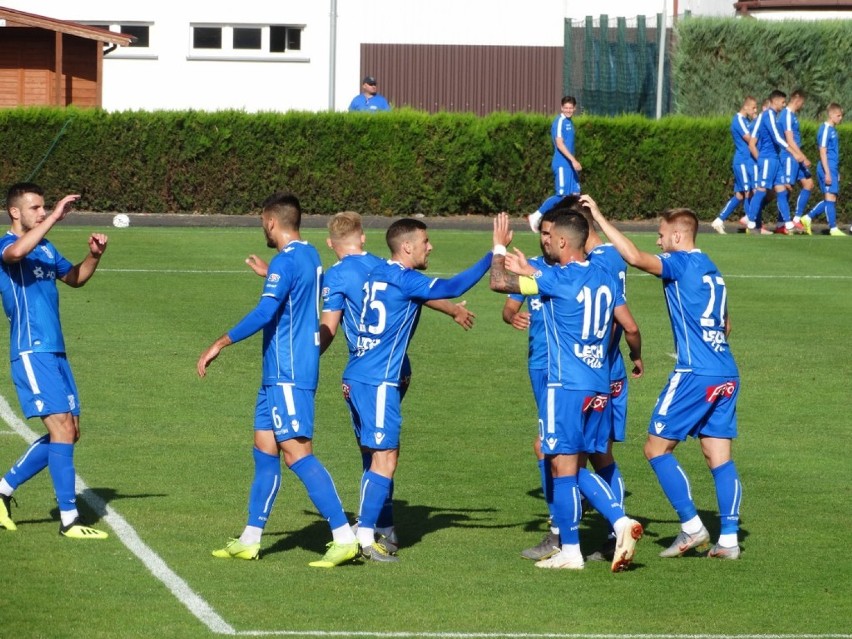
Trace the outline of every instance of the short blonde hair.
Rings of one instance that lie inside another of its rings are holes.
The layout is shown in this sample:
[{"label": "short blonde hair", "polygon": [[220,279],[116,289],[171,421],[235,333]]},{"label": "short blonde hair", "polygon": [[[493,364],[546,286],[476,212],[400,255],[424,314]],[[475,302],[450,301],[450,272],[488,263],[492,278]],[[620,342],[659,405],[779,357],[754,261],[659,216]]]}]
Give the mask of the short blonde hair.
[{"label": "short blonde hair", "polygon": [[662,219],[682,232],[690,233],[694,242],[696,238],[698,229],[698,219],[696,213],[690,209],[686,208],[675,208],[665,210],[661,215]]},{"label": "short blonde hair", "polygon": [[355,235],[362,235],[363,231],[361,217],[357,212],[351,211],[343,211],[332,216],[328,223],[329,238],[333,241],[337,241]]}]

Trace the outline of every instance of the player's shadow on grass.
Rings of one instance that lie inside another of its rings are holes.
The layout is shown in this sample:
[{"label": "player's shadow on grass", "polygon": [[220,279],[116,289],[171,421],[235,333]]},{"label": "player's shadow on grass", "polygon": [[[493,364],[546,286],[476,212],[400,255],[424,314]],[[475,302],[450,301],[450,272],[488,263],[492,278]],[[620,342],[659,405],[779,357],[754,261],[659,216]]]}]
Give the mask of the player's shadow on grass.
[{"label": "player's shadow on grass", "polygon": [[[413,505],[403,500],[394,500],[394,517],[397,533],[404,547],[414,546],[429,534],[442,529],[455,527],[466,528],[508,528],[514,526],[489,523],[488,514],[496,512],[494,508],[475,509],[434,507],[425,505]],[[267,555],[299,548],[309,551],[321,553],[325,551],[325,546],[330,539],[327,521],[319,519],[297,530],[271,531],[264,534],[266,538],[279,538],[268,548],[262,552]],[[349,514],[350,521],[355,521],[354,515]],[[311,511],[305,511],[306,515],[317,514]]]}]

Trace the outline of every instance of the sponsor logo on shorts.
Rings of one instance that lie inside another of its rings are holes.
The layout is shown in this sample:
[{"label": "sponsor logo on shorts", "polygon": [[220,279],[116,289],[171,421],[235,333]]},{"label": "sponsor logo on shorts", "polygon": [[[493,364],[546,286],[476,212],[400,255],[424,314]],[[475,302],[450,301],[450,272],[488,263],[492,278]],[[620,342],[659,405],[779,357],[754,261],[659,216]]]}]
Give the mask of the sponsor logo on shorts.
[{"label": "sponsor logo on shorts", "polygon": [[298,432],[300,429],[300,422],[296,419],[292,419],[290,423],[291,428],[294,432]]},{"label": "sponsor logo on shorts", "polygon": [[374,435],[376,443],[381,444],[385,438],[385,434],[380,432],[376,432]]},{"label": "sponsor logo on shorts", "polygon": [[661,434],[666,427],[665,423],[657,421],[653,422],[653,427],[655,431],[658,435]]},{"label": "sponsor logo on shorts", "polygon": [[584,398],[582,410],[584,413],[590,410],[600,412],[604,410],[609,400],[609,395],[596,395]]},{"label": "sponsor logo on shorts", "polygon": [[35,401],[35,405],[39,413],[44,409],[44,402],[40,399]]},{"label": "sponsor logo on shorts", "polygon": [[732,397],[738,384],[734,381],[729,381],[717,386],[707,387],[706,390],[706,402],[713,402],[722,397]]},{"label": "sponsor logo on shorts", "polygon": [[549,437],[545,439],[545,442],[550,449],[554,449],[558,442],[558,439],[554,437]]},{"label": "sponsor logo on shorts", "polygon": [[342,383],[342,392],[344,400],[348,402],[350,399],[351,391],[351,386],[345,383]]},{"label": "sponsor logo on shorts", "polygon": [[622,379],[617,381],[611,382],[610,389],[610,397],[619,397],[623,390],[624,382]]}]

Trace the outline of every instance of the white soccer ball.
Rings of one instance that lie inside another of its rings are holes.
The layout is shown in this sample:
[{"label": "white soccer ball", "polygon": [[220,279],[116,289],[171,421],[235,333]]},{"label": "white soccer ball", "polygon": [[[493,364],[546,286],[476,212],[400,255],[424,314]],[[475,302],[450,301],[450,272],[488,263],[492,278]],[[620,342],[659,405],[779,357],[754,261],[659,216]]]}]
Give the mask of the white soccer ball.
[{"label": "white soccer ball", "polygon": [[112,222],[114,227],[119,228],[127,228],[130,224],[130,219],[128,215],[124,214],[118,214],[114,216]]}]

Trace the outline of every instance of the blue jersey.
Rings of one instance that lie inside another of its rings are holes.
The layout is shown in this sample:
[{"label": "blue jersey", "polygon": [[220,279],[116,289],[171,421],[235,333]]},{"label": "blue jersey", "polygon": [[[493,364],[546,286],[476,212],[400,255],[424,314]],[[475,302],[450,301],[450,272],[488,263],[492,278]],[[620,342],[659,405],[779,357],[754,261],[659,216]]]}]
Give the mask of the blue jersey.
[{"label": "blue jersey", "polygon": [[[61,255],[53,244],[46,239],[42,239],[36,247],[23,259],[16,263],[3,263],[0,272],[0,293],[5,313],[10,323],[10,360],[14,361],[24,352],[65,353],[65,345],[60,323],[59,302],[56,280],[65,276],[74,266]],[[9,231],[0,240],[0,255],[20,237]]]},{"label": "blue jersey", "polygon": [[[547,369],[547,350],[541,299],[540,295],[509,294],[509,298],[522,303],[526,301],[530,319],[528,330],[528,369]],[[539,270],[550,266],[542,255],[528,259],[529,264]]]},{"label": "blue jersey", "polygon": [[368,98],[362,94],[358,94],[351,102],[349,107],[349,111],[366,111],[370,112],[381,111],[388,111],[392,109],[386,99],[382,95],[377,94]]},{"label": "blue jersey", "polygon": [[723,277],[713,262],[698,249],[660,254],[664,291],[674,338],[677,357],[675,371],[706,375],[730,377],[738,377],[738,371],[726,339],[727,291]]},{"label": "blue jersey", "polygon": [[562,138],[566,147],[573,156],[575,153],[574,149],[575,143],[575,132],[572,119],[567,117],[562,113],[554,119],[551,128],[551,136],[554,149],[554,160],[560,159],[568,161],[557,148],[556,143],[556,138]]},{"label": "blue jersey", "polygon": [[[612,244],[603,244],[596,247],[589,255],[589,260],[595,265],[607,270],[616,280],[619,286],[615,303],[616,307],[626,304],[626,282],[627,264]],[[623,333],[623,329],[620,325],[614,324],[612,338],[608,351],[608,356],[610,363],[610,381],[617,381],[625,378],[627,374],[620,348],[620,343]]]},{"label": "blue jersey", "polygon": [[837,173],[839,166],[839,136],[836,129],[832,124],[826,122],[820,125],[817,135],[817,145],[820,149],[825,148],[829,167],[832,173]]},{"label": "blue jersey", "polygon": [[582,390],[608,394],[610,390],[610,373],[607,352],[612,332],[613,316],[619,284],[609,272],[586,261],[557,265],[537,271],[535,278],[543,305],[548,362],[548,386],[562,386],[568,390]]},{"label": "blue jersey", "polygon": [[801,139],[799,121],[797,115],[788,108],[784,108],[780,113],[777,122],[782,137],[786,140],[786,132],[791,130],[796,145],[801,148]]},{"label": "blue jersey", "polygon": [[368,252],[357,254],[347,255],[327,270],[323,282],[323,311],[342,311],[341,321],[350,355],[355,354],[359,327],[359,321],[363,303],[364,285],[371,271],[386,261]]},{"label": "blue jersey", "polygon": [[292,241],[269,262],[267,275],[258,305],[252,313],[229,333],[233,341],[247,337],[246,331],[240,328],[249,324],[249,335],[257,328],[245,321],[251,318],[253,313],[263,312],[262,371],[262,385],[284,383],[292,384],[298,389],[315,390],[317,386],[319,365],[319,318],[321,306],[320,296],[323,272],[319,254],[313,246],[303,241]]},{"label": "blue jersey", "polygon": [[343,375],[344,379],[376,385],[384,384],[397,385],[400,379],[408,345],[415,332],[423,303],[430,300],[454,298],[469,290],[487,271],[491,262],[490,252],[469,269],[449,279],[430,278],[395,261],[387,261],[375,268],[364,283],[363,305],[358,318],[359,330],[354,357],[350,358]]},{"label": "blue jersey", "polygon": [[734,144],[735,149],[734,158],[735,163],[746,161],[752,157],[749,149],[748,138],[751,136],[753,123],[744,115],[738,113],[734,115],[730,128],[730,131]]},{"label": "blue jersey", "polygon": [[767,109],[758,115],[754,128],[759,157],[769,156],[777,158],[781,149],[786,149],[788,145],[780,133],[777,125],[775,112],[771,109]]}]

